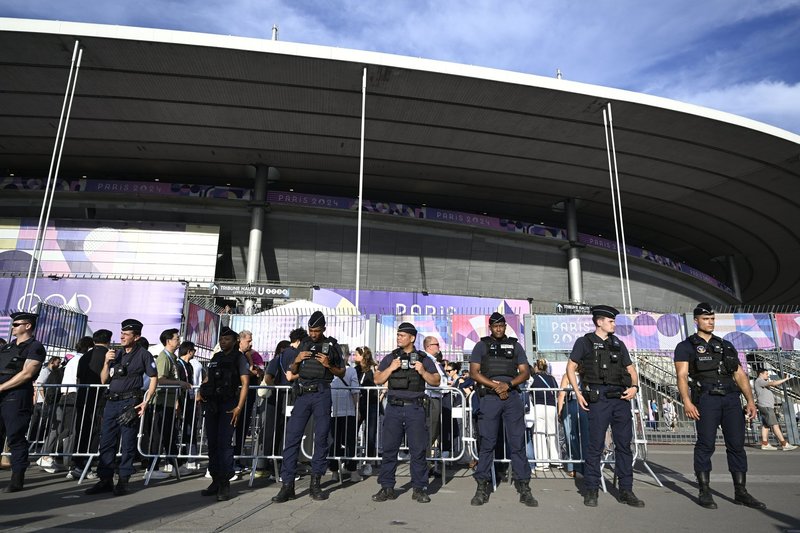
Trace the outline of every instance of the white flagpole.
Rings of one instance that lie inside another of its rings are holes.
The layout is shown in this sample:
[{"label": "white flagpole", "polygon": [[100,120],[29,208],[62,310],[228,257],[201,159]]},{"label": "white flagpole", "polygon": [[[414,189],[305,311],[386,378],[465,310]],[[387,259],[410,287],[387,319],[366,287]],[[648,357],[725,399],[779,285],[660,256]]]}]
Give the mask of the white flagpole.
[{"label": "white flagpole", "polygon": [[619,233],[617,217],[617,213],[616,196],[614,192],[615,186],[612,165],[611,149],[609,140],[608,121],[607,111],[603,108],[603,119],[609,169],[610,186],[611,190],[613,216],[617,249],[620,283],[623,311],[625,313],[626,302],[624,282]]},{"label": "white flagpole", "polygon": [[358,198],[357,221],[357,245],[356,268],[355,301],[356,313],[360,315],[360,275],[361,253],[362,227],[363,178],[364,170],[365,123],[366,84],[367,74],[366,66],[363,70],[362,81],[361,129],[360,146],[359,186]]},{"label": "white flagpole", "polygon": [[619,211],[619,218],[620,232],[622,243],[622,257],[623,261],[627,293],[628,313],[632,313],[633,309],[631,296],[630,281],[627,258],[627,253],[626,242],[623,219],[623,214],[617,162],[615,146],[615,140],[613,128],[613,119],[610,101],[607,105],[608,109],[608,119],[611,142],[611,151],[613,159],[617,199],[617,207]]}]

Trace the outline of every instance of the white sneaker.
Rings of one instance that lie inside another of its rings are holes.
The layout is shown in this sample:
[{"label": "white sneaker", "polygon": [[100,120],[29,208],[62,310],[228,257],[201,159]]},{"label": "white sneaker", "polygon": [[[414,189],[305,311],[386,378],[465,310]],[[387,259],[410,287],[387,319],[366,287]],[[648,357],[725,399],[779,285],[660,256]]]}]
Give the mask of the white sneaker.
[{"label": "white sneaker", "polygon": [[[182,477],[191,475],[193,471],[188,468],[184,465],[182,465],[178,468],[178,472]],[[172,469],[171,476],[176,477],[175,471],[176,470]]]},{"label": "white sneaker", "polygon": [[150,479],[160,480],[163,479],[170,477],[171,476],[167,473],[160,470],[154,470],[150,475]]},{"label": "white sneaker", "polygon": [[238,474],[234,473],[232,477],[231,477],[229,481],[231,482],[235,481],[239,478]]},{"label": "white sneaker", "polygon": [[776,447],[771,445],[772,444],[768,444],[764,445],[761,445],[761,450],[777,450],[777,448]]},{"label": "white sneaker", "polygon": [[212,477],[209,470],[207,469],[205,474],[204,477],[209,479],[213,478]]},{"label": "white sneaker", "polygon": [[195,462],[192,461],[188,461],[185,466],[190,470],[199,470],[200,468],[199,464]]},{"label": "white sneaker", "polygon": [[783,445],[780,449],[783,451],[789,451],[793,450],[797,448],[797,446],[791,444],[787,442],[787,443]]},{"label": "white sneaker", "polygon": [[67,480],[79,480],[82,473],[82,470],[78,469],[72,469],[65,476]]},{"label": "white sneaker", "polygon": [[163,470],[165,472],[169,473],[173,472],[173,466],[171,463],[167,463],[160,469]]}]

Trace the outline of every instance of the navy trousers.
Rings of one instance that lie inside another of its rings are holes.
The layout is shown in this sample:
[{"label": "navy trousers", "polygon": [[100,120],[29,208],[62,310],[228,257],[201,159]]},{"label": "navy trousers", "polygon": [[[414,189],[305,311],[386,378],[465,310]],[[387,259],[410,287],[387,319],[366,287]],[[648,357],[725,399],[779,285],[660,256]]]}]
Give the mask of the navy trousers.
[{"label": "navy trousers", "polygon": [[480,435],[479,458],[474,477],[479,480],[490,480],[495,453],[498,442],[503,437],[499,433],[499,427],[501,420],[505,428],[505,438],[510,456],[513,476],[515,480],[524,481],[530,480],[531,469],[527,459],[525,444],[524,406],[517,391],[511,391],[507,400],[501,400],[496,394],[487,394],[480,399],[480,411],[478,415],[479,435]]},{"label": "navy trousers", "polygon": [[705,392],[700,396],[697,407],[700,414],[700,419],[696,421],[697,439],[694,450],[694,467],[696,472],[708,472],[712,470],[711,458],[715,449],[717,427],[721,425],[725,442],[728,466],[729,472],[746,472],[748,468],[746,455],[744,447],[745,431],[744,415],[740,401],[739,392],[730,392],[723,396],[711,395]]},{"label": "navy trousers", "polygon": [[11,464],[13,472],[24,472],[27,468],[29,463],[28,456],[28,441],[26,436],[33,410],[33,390],[29,387],[20,388],[0,393],[0,436],[5,434],[11,453]]},{"label": "navy trousers", "polygon": [[113,479],[115,461],[118,444],[121,440],[121,460],[119,466],[119,478],[128,478],[134,473],[133,462],[136,451],[136,444],[140,418],[123,427],[117,422],[117,418],[130,407],[140,403],[141,399],[135,397],[124,400],[114,401],[108,401],[104,410],[99,447],[99,461],[97,472],[100,479]]},{"label": "navy trousers", "polygon": [[330,389],[323,386],[318,392],[308,392],[297,397],[286,425],[285,445],[283,453],[283,461],[281,469],[281,477],[284,484],[293,484],[296,473],[299,451],[306,425],[313,415],[314,421],[314,449],[311,463],[313,476],[321,476],[326,473],[327,465],[328,440],[331,422],[331,411],[332,401]]},{"label": "navy trousers", "polygon": [[589,404],[588,423],[589,421],[588,449],[585,457],[584,476],[584,483],[585,489],[590,490],[598,489],[600,485],[600,466],[601,456],[604,450],[606,432],[610,424],[614,444],[615,466],[615,474],[619,481],[619,488],[623,490],[632,490],[633,480],[631,441],[633,437],[632,428],[632,417],[630,401],[618,399],[608,399],[605,395],[607,387],[597,386],[600,392],[599,401]]},{"label": "navy trousers", "polygon": [[394,488],[396,481],[395,474],[398,462],[398,453],[404,436],[406,436],[410,454],[410,464],[412,488],[424,489],[427,485],[428,479],[428,468],[426,460],[426,456],[429,444],[429,430],[425,408],[418,404],[410,404],[399,406],[387,404],[383,421],[382,461],[378,478],[378,482],[381,487]]},{"label": "navy trousers", "polygon": [[[204,407],[204,417],[208,446],[209,463],[208,467],[210,474],[220,476],[227,480],[234,475],[234,447],[232,441],[235,429],[231,424],[231,416],[230,412],[238,403],[238,398],[234,397],[217,401],[209,400]],[[239,424],[243,422],[240,417]]]}]

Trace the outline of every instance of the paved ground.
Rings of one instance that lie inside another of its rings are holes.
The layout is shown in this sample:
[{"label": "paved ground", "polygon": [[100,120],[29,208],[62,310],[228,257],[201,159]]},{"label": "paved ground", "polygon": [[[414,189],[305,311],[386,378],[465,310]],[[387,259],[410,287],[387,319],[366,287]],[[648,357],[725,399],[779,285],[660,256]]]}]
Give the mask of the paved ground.
[{"label": "paved ground", "polygon": [[[717,449],[712,485],[720,509],[706,511],[695,504],[696,489],[689,481],[693,476],[691,446],[650,446],[649,463],[665,485],[660,488],[639,465],[636,469],[635,493],[646,502],[646,509],[636,509],[618,504],[612,494],[601,494],[599,508],[584,508],[578,490],[581,484],[555,470],[532,481],[533,491],[541,506],[532,510],[519,504],[514,488],[504,483],[492,496],[488,504],[478,508],[468,505],[476,486],[466,470],[457,471],[445,486],[436,480],[431,488],[432,503],[417,504],[406,491],[397,500],[376,505],[369,497],[378,489],[374,478],[340,486],[327,477],[323,485],[332,492],[329,501],[315,502],[308,497],[308,478],[298,481],[299,499],[283,504],[272,504],[270,500],[279,487],[261,478],[250,489],[246,480],[232,483],[232,500],[221,504],[198,495],[209,482],[198,475],[177,482],[173,479],[153,483],[145,489],[139,476],[133,478],[135,492],[123,497],[83,495],[83,487],[64,479],[64,475],[46,474],[32,467],[25,492],[0,495],[0,527],[7,531],[73,530],[158,531],[237,531],[358,532],[425,531],[470,532],[518,531],[522,528],[573,532],[683,531],[724,532],[800,532],[800,450],[786,453],[748,450],[750,469],[748,489],[769,506],[766,511],[753,511],[733,504],[733,488],[726,469],[724,448]],[[407,468],[402,469],[398,482],[405,485],[409,481]],[[0,472],[0,485],[5,486],[10,476],[9,471]]]}]

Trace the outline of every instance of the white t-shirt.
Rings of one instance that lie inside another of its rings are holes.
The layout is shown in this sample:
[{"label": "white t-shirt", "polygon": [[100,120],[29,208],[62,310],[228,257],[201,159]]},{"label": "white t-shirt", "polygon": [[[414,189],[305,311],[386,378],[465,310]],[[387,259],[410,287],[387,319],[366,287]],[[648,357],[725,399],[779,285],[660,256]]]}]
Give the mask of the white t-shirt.
[{"label": "white t-shirt", "polygon": [[[62,380],[62,384],[78,384],[77,375],[78,363],[83,354],[78,354],[68,361],[64,369],[64,372]],[[78,391],[76,387],[65,387],[61,386],[61,394],[66,394]]]},{"label": "white t-shirt", "polygon": [[434,356],[428,353],[427,355],[435,365],[436,369],[440,376],[440,386],[434,386],[430,385],[426,382],[425,386],[426,390],[426,395],[432,398],[442,398],[442,389],[447,389],[447,378],[441,366]]}]

